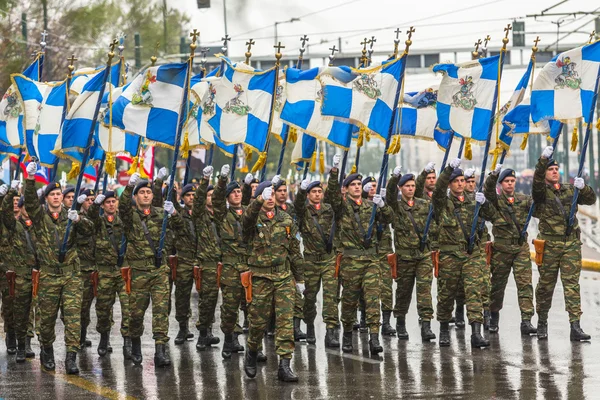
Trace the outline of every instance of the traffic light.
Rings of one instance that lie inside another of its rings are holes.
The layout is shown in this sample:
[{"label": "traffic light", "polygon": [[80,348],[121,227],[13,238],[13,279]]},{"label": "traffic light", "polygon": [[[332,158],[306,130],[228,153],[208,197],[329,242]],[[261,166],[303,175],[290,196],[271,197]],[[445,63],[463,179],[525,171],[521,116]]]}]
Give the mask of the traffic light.
[{"label": "traffic light", "polygon": [[199,9],[206,8],[210,8],[210,0],[197,0],[197,5]]},{"label": "traffic light", "polygon": [[513,43],[512,43],[514,47],[524,47],[525,45],[525,22],[523,21],[514,21],[513,24],[513,28],[512,33]]}]

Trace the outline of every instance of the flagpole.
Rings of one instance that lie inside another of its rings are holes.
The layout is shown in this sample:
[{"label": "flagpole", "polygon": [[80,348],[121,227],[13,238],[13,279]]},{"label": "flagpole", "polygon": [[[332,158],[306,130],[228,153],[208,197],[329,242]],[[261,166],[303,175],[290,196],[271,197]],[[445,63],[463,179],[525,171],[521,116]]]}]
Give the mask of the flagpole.
[{"label": "flagpole", "polygon": [[[463,137],[461,137],[461,141],[459,149],[457,154],[457,158],[462,158],[462,156],[465,144],[465,138]],[[443,168],[440,170],[443,171]],[[452,134],[453,136],[455,135],[453,134]]]},{"label": "flagpole", "polygon": [[[83,178],[83,174],[90,155],[91,147],[101,104],[107,81],[110,74],[111,63],[113,58],[115,55],[114,50],[119,41],[113,40],[110,46],[102,85],[100,89],[98,99],[95,108],[91,125],[81,163],[81,166],[75,189],[76,196],[79,193]],[[62,263],[66,254],[67,249],[66,248],[72,225],[70,218],[67,222],[66,230],[60,250],[59,257],[59,262]],[[77,202],[75,201],[71,207],[71,210],[76,210]],[[71,72],[72,65],[69,65],[69,71]]]}]

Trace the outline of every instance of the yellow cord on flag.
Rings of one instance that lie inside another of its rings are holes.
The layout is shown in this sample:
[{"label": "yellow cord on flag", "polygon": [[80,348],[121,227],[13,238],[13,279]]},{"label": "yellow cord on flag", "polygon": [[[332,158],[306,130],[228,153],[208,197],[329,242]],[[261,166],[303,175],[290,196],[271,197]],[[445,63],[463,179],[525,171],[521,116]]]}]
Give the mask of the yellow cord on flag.
[{"label": "yellow cord on flag", "polygon": [[106,155],[105,163],[104,167],[105,171],[109,176],[114,177],[116,173],[116,160],[114,154],[107,152]]},{"label": "yellow cord on flag", "polygon": [[357,172],[357,168],[356,164],[354,164],[351,169],[350,173],[353,174]]},{"label": "yellow cord on flag", "polygon": [[296,143],[298,138],[297,131],[298,130],[294,127],[289,127],[288,136],[288,142]]},{"label": "yellow cord on flag", "polygon": [[465,159],[470,160],[472,160],[472,148],[471,139],[469,138],[465,138],[465,142],[464,155]]},{"label": "yellow cord on flag", "polygon": [[323,151],[320,151],[319,158],[319,163],[320,173],[323,174],[325,173],[325,164],[324,155]]},{"label": "yellow cord on flag", "polygon": [[78,176],[80,172],[80,164],[75,162],[72,162],[72,166],[70,171],[69,171],[67,175],[67,179],[76,179]]},{"label": "yellow cord on flag", "polygon": [[527,147],[529,134],[525,134],[524,136],[523,134],[523,139],[520,148],[521,150],[525,150],[526,148]]},{"label": "yellow cord on flag", "polygon": [[131,166],[127,172],[128,175],[130,176],[134,174],[138,170],[139,158],[138,156],[134,157],[133,157]]},{"label": "yellow cord on flag", "polygon": [[189,133],[187,129],[186,130],[184,134],[184,138],[183,143],[181,147],[182,157],[183,159],[187,159],[190,148],[189,139]]},{"label": "yellow cord on flag", "polygon": [[252,168],[251,172],[253,173],[253,174],[261,169],[265,165],[267,158],[267,153],[265,152],[261,152],[258,159]]},{"label": "yellow cord on flag", "polygon": [[577,150],[578,140],[578,128],[576,127],[574,127],[572,134],[570,151],[574,152]]},{"label": "yellow cord on flag", "polygon": [[316,157],[317,155],[316,148],[311,157],[310,163],[310,167],[309,169],[311,173],[314,173],[316,170]]}]

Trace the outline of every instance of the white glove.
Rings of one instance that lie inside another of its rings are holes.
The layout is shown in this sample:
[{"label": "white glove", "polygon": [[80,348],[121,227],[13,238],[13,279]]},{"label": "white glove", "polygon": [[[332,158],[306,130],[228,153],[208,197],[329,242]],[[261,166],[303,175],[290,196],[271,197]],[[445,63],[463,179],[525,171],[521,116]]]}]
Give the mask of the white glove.
[{"label": "white glove", "polygon": [[87,199],[87,195],[83,194],[77,197],[77,203],[80,204],[84,203]]},{"label": "white glove", "polygon": [[38,166],[36,162],[31,162],[27,165],[26,169],[28,176],[34,176],[37,171],[38,167]]},{"label": "white glove", "polygon": [[475,199],[477,203],[484,204],[486,200],[484,193],[481,192],[477,192],[475,195]]},{"label": "white glove", "polygon": [[383,199],[387,198],[386,197],[386,195],[387,191],[386,188],[383,188],[380,190],[380,194]]},{"label": "white glove", "polygon": [[43,190],[44,189],[40,188],[39,189],[38,188],[36,192],[39,199],[40,198],[41,198],[43,194]]},{"label": "white glove", "polygon": [[275,186],[281,181],[281,177],[280,175],[276,175],[272,178],[271,183]]},{"label": "white glove", "polygon": [[341,156],[339,154],[335,154],[333,157],[332,166],[334,168],[339,168],[339,167],[341,160]]},{"label": "white glove", "polygon": [[296,289],[298,293],[302,294],[304,293],[306,288],[304,283],[296,283]]},{"label": "white glove", "polygon": [[497,165],[493,172],[494,175],[499,175],[499,172],[500,174],[502,168],[502,164],[497,164]]},{"label": "white glove", "polygon": [[541,157],[546,159],[550,159],[552,157],[554,150],[552,146],[548,146],[546,147],[545,147],[542,153]]},{"label": "white glove", "polygon": [[0,186],[0,196],[5,196],[7,194],[8,190],[8,185],[4,184]]},{"label": "white glove", "polygon": [[363,187],[363,191],[367,193],[369,193],[372,188],[373,184],[370,182],[368,183]]},{"label": "white glove", "polygon": [[464,173],[464,175],[465,179],[472,178],[475,174],[475,169],[473,168],[468,168]]},{"label": "white glove", "polygon": [[99,205],[103,203],[106,197],[104,194],[98,194],[95,199],[94,202]]},{"label": "white glove", "polygon": [[304,179],[301,183],[300,187],[302,191],[303,190],[306,190],[308,187],[310,183],[311,182],[307,179]]},{"label": "white glove", "polygon": [[166,167],[162,167],[158,172],[157,177],[157,179],[165,181],[164,180],[164,178],[167,177],[168,173]]},{"label": "white glove", "polygon": [[69,210],[68,213],[68,219],[74,222],[77,222],[79,219],[79,215],[77,210]]},{"label": "white glove", "polygon": [[579,177],[576,177],[574,180],[574,185],[577,189],[581,190],[585,187],[585,183],[583,178]]},{"label": "white glove", "polygon": [[11,188],[15,190],[19,190],[18,189],[21,183],[19,180],[15,180],[11,181]]},{"label": "white glove", "polygon": [[424,167],[425,172],[430,173],[435,171],[435,164],[434,162],[430,162]]},{"label": "white glove", "polygon": [[245,176],[244,181],[244,183],[247,185],[251,184],[251,183],[254,178],[252,174],[250,173],[249,173]]},{"label": "white glove", "polygon": [[263,190],[262,195],[263,200],[266,201],[270,200],[272,197],[273,192],[273,188],[272,187],[268,187]]},{"label": "white glove", "polygon": [[223,177],[223,176],[228,177],[228,176],[230,172],[230,165],[226,164],[224,165],[223,165],[220,172],[220,176]]},{"label": "white glove", "polygon": [[459,168],[461,164],[461,159],[459,158],[455,158],[448,164],[454,169]]},{"label": "white glove", "polygon": [[373,199],[374,204],[378,205],[376,206],[382,208],[385,204],[381,194],[376,194]]},{"label": "white glove", "polygon": [[140,180],[140,174],[136,172],[130,176],[128,186],[135,186]]},{"label": "white glove", "polygon": [[163,209],[170,215],[172,215],[175,211],[174,205],[173,202],[169,201],[165,201],[164,204]]},{"label": "white glove", "polygon": [[393,171],[393,173],[392,173],[394,177],[400,177],[401,173],[401,168],[400,166],[396,166]]},{"label": "white glove", "polygon": [[212,166],[206,166],[203,170],[203,174],[204,178],[209,179],[212,175],[214,170]]}]

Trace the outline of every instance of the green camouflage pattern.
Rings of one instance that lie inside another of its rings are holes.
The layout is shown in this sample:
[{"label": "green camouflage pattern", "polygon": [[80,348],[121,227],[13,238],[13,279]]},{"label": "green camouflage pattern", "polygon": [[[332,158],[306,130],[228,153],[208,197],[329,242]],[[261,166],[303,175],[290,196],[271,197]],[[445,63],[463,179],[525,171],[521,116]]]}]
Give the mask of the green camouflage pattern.
[{"label": "green camouflage pattern", "polygon": [[[203,261],[217,262],[221,261],[221,251],[218,234],[223,215],[214,215],[206,208],[207,190],[209,183],[208,179],[202,178],[202,179],[196,190],[195,195],[192,212],[192,217],[195,222],[197,237],[202,239],[202,244],[198,246],[197,263],[201,265]],[[223,186],[227,184],[220,180],[217,186]]]},{"label": "green camouflage pattern", "polygon": [[113,308],[118,295],[121,311],[121,319],[120,332],[123,337],[129,336],[129,297],[125,290],[125,284],[119,270],[114,271],[98,271],[98,287],[97,289],[98,295],[96,299],[95,308],[97,316],[97,322],[96,329],[98,333],[110,332],[114,324],[113,315]]},{"label": "green camouflage pattern", "polygon": [[92,280],[92,272],[88,271],[81,271],[80,275],[82,280],[83,287],[81,309],[81,329],[86,330],[89,325],[91,321],[90,310],[91,312],[91,306],[94,299],[94,296]]},{"label": "green camouflage pattern", "polygon": [[[326,245],[329,239],[334,220],[334,214],[333,209],[330,204],[325,203],[322,201],[318,209],[307,202],[307,192],[299,188],[294,203],[294,208],[300,233],[303,239],[304,255],[321,259],[325,259],[333,257],[333,253],[327,254]],[[315,223],[315,218],[321,228],[322,235]]]},{"label": "green camouflage pattern", "polygon": [[417,312],[421,320],[426,321],[431,321],[433,317],[432,295],[431,295],[433,275],[433,267],[431,258],[428,254],[424,254],[421,258],[403,257],[398,255],[397,276],[396,303],[393,315],[397,318],[405,318],[411,304],[413,289],[416,283]]},{"label": "green camouflage pattern", "polygon": [[[91,234],[84,234],[79,230],[76,235],[75,241],[77,248],[77,252],[80,262],[80,270],[83,272],[90,272],[95,270],[95,256],[96,244],[95,231]],[[80,218],[83,220],[90,220],[87,212],[80,210]],[[84,295],[84,303],[85,301],[85,293]]]},{"label": "green camouflage pattern", "polygon": [[337,294],[338,286],[338,280],[335,276],[335,258],[330,257],[326,260],[322,261],[306,261],[304,274],[305,278],[304,307],[304,319],[307,324],[314,323],[317,316],[317,298],[322,284],[323,288],[322,303],[322,317],[327,328],[337,328],[339,325],[339,308],[338,310],[339,299]]},{"label": "green camouflage pattern", "polygon": [[215,312],[218,299],[219,289],[217,285],[217,262],[205,261],[200,264],[202,269],[201,273],[202,281],[201,289],[198,295],[199,296],[198,309],[198,320],[195,326],[199,329],[204,328],[210,328],[215,319]]},{"label": "green camouflage pattern", "polygon": [[187,262],[178,261],[176,280],[174,281],[175,289],[175,318],[179,323],[187,322],[191,316],[191,309],[190,304],[192,288],[194,284],[193,269],[194,265]]},{"label": "green camouflage pattern", "polygon": [[169,287],[169,269],[165,264],[160,267],[149,270],[132,269],[132,275],[131,292],[129,296],[130,317],[129,320],[129,336],[133,338],[137,338],[142,336],[144,332],[144,315],[152,300],[152,325],[153,339],[156,344],[166,344],[169,340],[168,332],[169,324],[169,317],[168,312],[170,292]]},{"label": "green camouflage pattern", "polygon": [[246,263],[234,263],[224,262],[220,280],[221,286],[222,303],[220,308],[221,314],[221,321],[220,328],[225,335],[236,332],[236,325],[238,320],[239,310],[243,299],[245,299],[245,293],[241,284],[240,273],[246,271],[248,268]]},{"label": "green camouflage pattern", "polygon": [[343,287],[342,298],[341,320],[344,331],[348,332],[352,331],[356,318],[356,312],[361,294],[365,302],[366,324],[369,329],[370,333],[379,333],[381,316],[380,307],[381,275],[380,261],[376,259],[372,261],[360,258],[348,257],[344,255],[341,262],[340,271],[341,283]]}]

